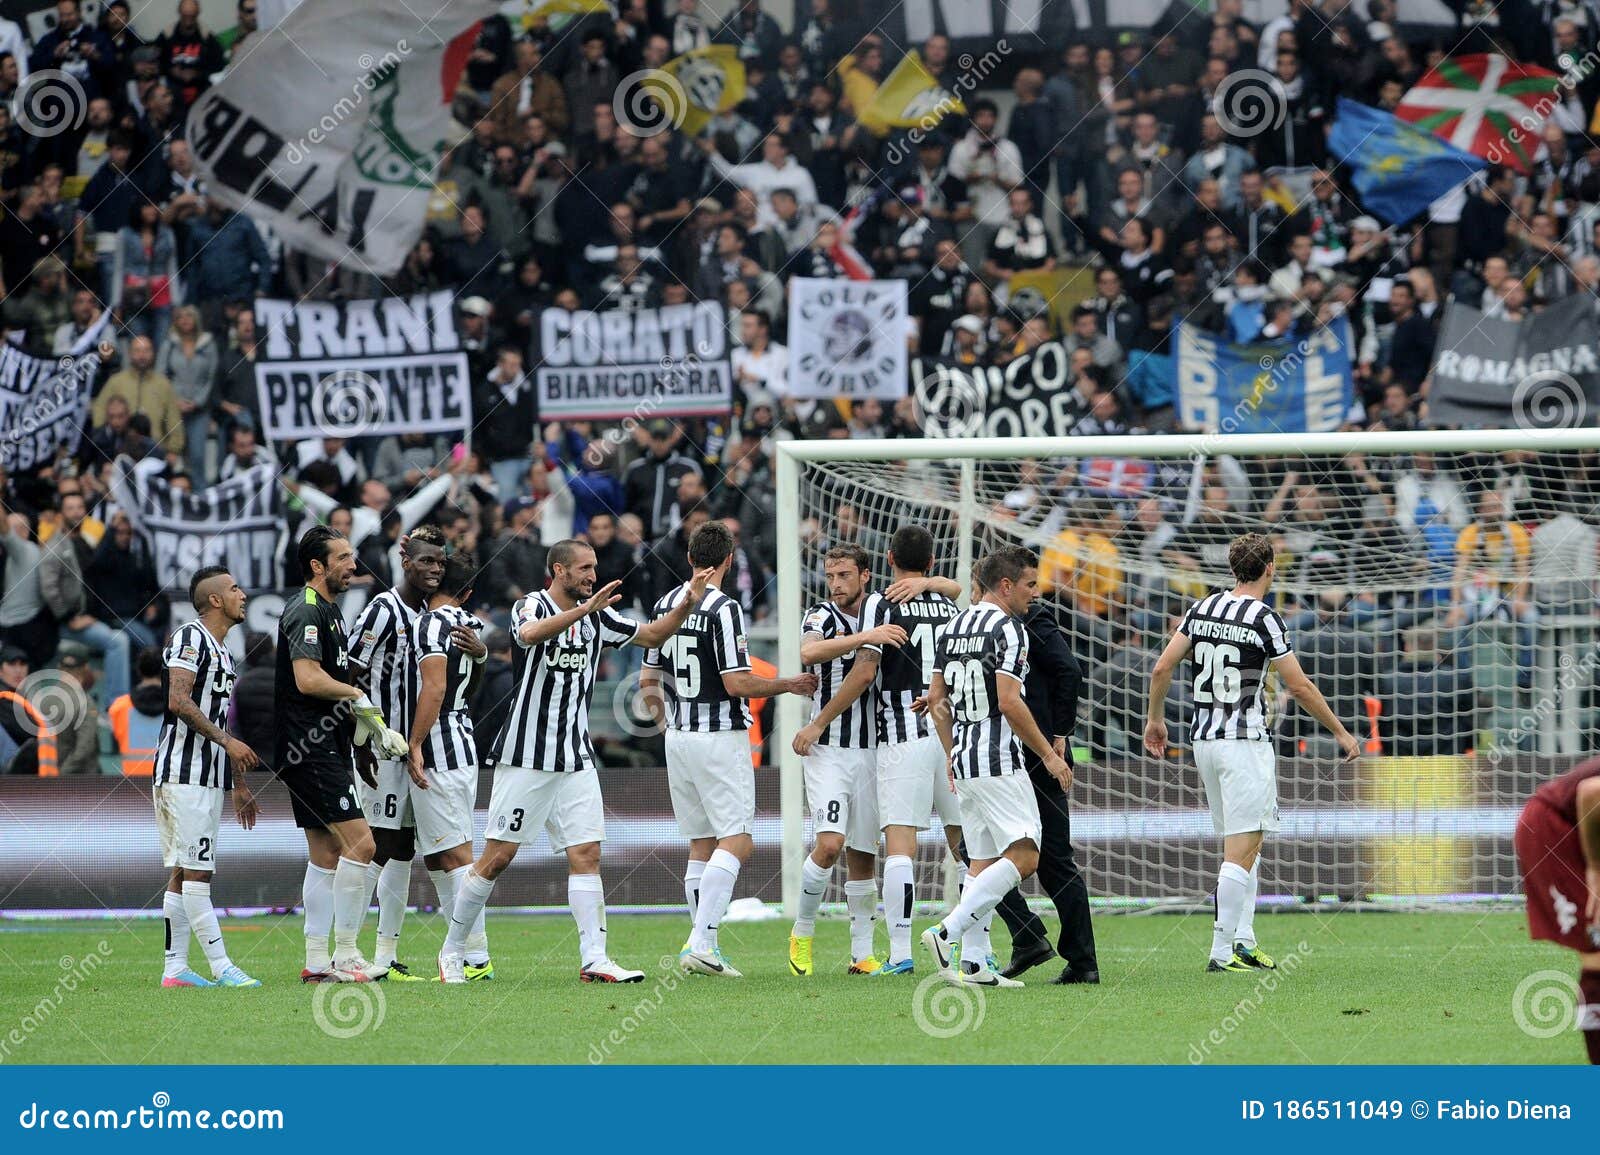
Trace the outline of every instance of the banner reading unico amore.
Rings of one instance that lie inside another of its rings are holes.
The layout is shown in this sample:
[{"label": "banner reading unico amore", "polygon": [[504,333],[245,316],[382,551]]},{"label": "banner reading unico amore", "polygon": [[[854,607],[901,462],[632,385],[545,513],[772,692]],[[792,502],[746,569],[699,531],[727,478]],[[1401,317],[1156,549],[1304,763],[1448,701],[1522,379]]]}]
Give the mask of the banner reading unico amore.
[{"label": "banner reading unico amore", "polygon": [[912,394],[920,412],[925,435],[932,437],[1066,437],[1082,413],[1071,387],[1070,356],[1061,342],[1048,342],[1003,366],[953,366],[926,358],[914,358],[910,364]]}]

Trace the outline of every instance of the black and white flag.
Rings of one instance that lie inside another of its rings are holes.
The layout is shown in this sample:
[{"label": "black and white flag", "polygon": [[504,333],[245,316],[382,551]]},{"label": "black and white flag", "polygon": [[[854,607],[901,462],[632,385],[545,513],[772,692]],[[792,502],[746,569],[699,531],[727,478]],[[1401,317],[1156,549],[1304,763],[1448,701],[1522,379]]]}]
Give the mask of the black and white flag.
[{"label": "black and white flag", "polygon": [[158,460],[135,463],[124,455],[115,461],[112,494],[152,551],[158,582],[171,595],[186,595],[193,573],[206,566],[223,564],[246,591],[271,590],[280,584],[277,563],[285,525],[282,514],[282,490],[275,467],[265,464],[256,466],[197,494],[176,488],[159,475],[163,465]]},{"label": "black and white flag", "polygon": [[109,311],[77,341],[71,354],[58,359],[35,357],[8,343],[0,342],[0,467],[12,472],[30,471],[52,463],[61,449],[76,453],[89,411],[90,400],[101,364],[96,345],[110,315]]}]

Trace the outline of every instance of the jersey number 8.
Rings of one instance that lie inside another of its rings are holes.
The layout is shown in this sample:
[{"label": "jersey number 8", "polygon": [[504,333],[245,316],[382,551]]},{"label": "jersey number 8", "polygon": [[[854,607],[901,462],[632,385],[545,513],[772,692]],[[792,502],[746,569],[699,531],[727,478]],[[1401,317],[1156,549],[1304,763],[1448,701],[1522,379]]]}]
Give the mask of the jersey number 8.
[{"label": "jersey number 8", "polygon": [[1242,675],[1238,664],[1242,655],[1236,646],[1202,641],[1196,644],[1193,655],[1198,669],[1193,684],[1193,700],[1200,704],[1220,703],[1226,705],[1236,704],[1240,699],[1242,691]]}]

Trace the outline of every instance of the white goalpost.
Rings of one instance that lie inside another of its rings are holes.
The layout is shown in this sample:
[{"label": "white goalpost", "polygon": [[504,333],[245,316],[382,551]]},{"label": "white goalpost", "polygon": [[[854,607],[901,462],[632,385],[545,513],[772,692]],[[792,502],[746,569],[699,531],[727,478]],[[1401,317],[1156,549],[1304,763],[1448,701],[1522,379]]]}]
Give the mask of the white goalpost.
[{"label": "white goalpost", "polygon": [[[777,443],[779,669],[797,672],[804,609],[825,596],[820,564],[828,544],[851,540],[880,562],[890,535],[907,522],[929,527],[937,544],[935,571],[969,588],[973,561],[998,544],[1021,543],[1040,551],[1043,594],[1085,671],[1074,743],[1080,762],[1073,798],[1073,837],[1096,904],[1116,910],[1187,906],[1206,900],[1214,873],[1215,841],[1186,745],[1189,686],[1176,684],[1166,704],[1176,752],[1162,763],[1143,757],[1138,741],[1150,664],[1185,604],[1227,581],[1225,542],[1249,530],[1269,534],[1280,552],[1275,598],[1303,664],[1368,751],[1358,763],[1340,765],[1309,719],[1280,694],[1273,696],[1283,825],[1265,853],[1263,894],[1284,905],[1336,901],[1418,907],[1516,899],[1519,883],[1511,840],[1517,810],[1539,781],[1565,768],[1600,736],[1597,532],[1600,516],[1600,428],[1362,433],[790,441]],[[809,834],[801,762],[788,745],[810,706],[786,695],[778,699],[774,752],[780,767],[784,910],[794,914]],[[941,895],[952,867],[939,829],[927,832],[917,859],[919,894]]]}]

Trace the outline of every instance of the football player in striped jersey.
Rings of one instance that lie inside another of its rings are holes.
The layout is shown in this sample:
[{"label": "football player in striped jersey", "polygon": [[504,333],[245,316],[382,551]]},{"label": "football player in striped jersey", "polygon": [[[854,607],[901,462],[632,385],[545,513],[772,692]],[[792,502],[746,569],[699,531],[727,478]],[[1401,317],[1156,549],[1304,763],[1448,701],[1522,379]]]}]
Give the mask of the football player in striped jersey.
[{"label": "football player in striped jersey", "polygon": [[[170,871],[164,899],[165,951],[162,987],[256,987],[262,984],[230,961],[211,900],[210,885],[215,863],[224,791],[231,788],[236,819],[246,830],[254,827],[258,806],[244,780],[244,772],[260,763],[255,751],[224,728],[236,675],[231,656],[222,643],[228,632],[245,618],[246,595],[224,566],[200,568],[191,580],[188,596],[200,617],[176,630],[162,653],[167,687],[167,707],[155,754],[153,794],[164,864]],[[200,943],[212,971],[212,980],[203,978],[188,966],[188,942],[191,932]]]}]

